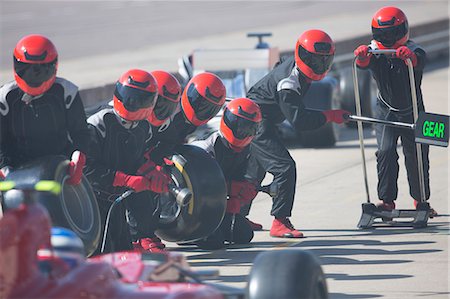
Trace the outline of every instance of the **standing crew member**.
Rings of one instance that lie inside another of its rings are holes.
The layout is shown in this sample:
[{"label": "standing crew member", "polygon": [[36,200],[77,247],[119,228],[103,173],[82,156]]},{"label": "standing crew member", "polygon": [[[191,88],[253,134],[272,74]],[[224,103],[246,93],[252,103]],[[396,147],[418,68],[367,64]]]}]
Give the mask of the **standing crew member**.
[{"label": "standing crew member", "polygon": [[306,93],[312,81],[318,81],[325,77],[332,64],[335,48],[333,41],[326,33],[320,30],[308,30],[301,35],[297,41],[294,56],[281,61],[275,68],[252,87],[246,96],[261,106],[262,118],[261,128],[251,144],[251,158],[248,167],[248,177],[258,183],[262,181],[267,172],[274,176],[273,184],[278,185],[278,193],[273,199],[271,214],[274,218],[270,232],[271,237],[294,238],[303,238],[303,233],[295,229],[289,219],[292,210],[296,186],[296,165],[277,132],[276,125],[287,119],[297,131],[316,129],[329,122],[344,123],[343,115],[349,112],[342,110],[315,111],[306,108],[302,100]]},{"label": "standing crew member", "polygon": [[29,35],[22,38],[15,47],[13,56],[15,81],[6,84],[0,88],[0,178],[5,178],[12,169],[23,164],[43,156],[56,155],[72,156],[68,171],[69,177],[68,184],[77,184],[81,182],[82,172],[85,161],[85,153],[89,152],[90,137],[83,106],[77,86],[65,79],[56,77],[58,62],[58,53],[53,43],[43,35]]},{"label": "standing crew member", "polygon": [[[370,69],[379,89],[376,112],[377,118],[385,120],[414,123],[408,71],[406,60],[410,59],[413,65],[419,112],[425,110],[422,96],[421,85],[423,72],[426,62],[426,52],[418,45],[409,39],[408,21],[406,16],[398,7],[383,7],[374,14],[372,21],[372,33],[373,39],[370,45],[361,45],[353,52],[357,58],[356,62],[359,68]],[[397,183],[399,168],[398,162],[397,143],[399,137],[402,144],[410,192],[416,206],[421,197],[419,186],[418,166],[414,133],[413,131],[378,124],[375,125],[378,149],[376,153],[377,160],[379,208],[390,211],[395,208],[395,203],[398,193]],[[426,201],[430,197],[429,179],[429,145],[421,145],[425,184]],[[372,55],[368,49],[395,49],[396,53],[392,56],[382,55]],[[430,217],[435,217],[436,213],[432,208]]]}]

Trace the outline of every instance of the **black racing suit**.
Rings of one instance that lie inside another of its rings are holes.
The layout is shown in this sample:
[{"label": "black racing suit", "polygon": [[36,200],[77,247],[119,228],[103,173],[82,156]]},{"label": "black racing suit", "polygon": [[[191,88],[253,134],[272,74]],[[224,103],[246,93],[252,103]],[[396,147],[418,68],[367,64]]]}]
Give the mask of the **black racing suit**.
[{"label": "black racing suit", "polygon": [[276,125],[287,119],[297,131],[316,129],[326,123],[326,116],[319,111],[310,110],[306,108],[302,100],[311,85],[307,78],[296,68],[293,55],[276,65],[274,69],[253,86],[246,96],[261,106],[262,118],[261,128],[251,144],[251,153],[247,175],[250,180],[261,183],[266,173],[271,173],[274,177],[273,183],[278,185],[278,195],[273,200],[271,215],[280,218],[291,216],[296,186],[296,164],[283,143],[277,130]]},{"label": "black racing suit", "polygon": [[[250,156],[249,147],[247,147],[240,152],[236,152],[229,147],[227,141],[221,136],[219,132],[214,132],[206,139],[192,142],[191,144],[199,147],[203,149],[216,159],[224,175],[228,188],[229,188],[232,181],[244,181],[246,168]],[[216,238],[223,238],[223,240],[235,243],[249,243],[253,237],[253,231],[248,221],[239,214],[233,215],[227,212],[218,230],[214,233]]]},{"label": "black racing suit", "polygon": [[153,135],[146,147],[150,150],[151,160],[160,165],[163,165],[162,159],[164,157],[172,155],[175,148],[176,147],[186,142],[186,137],[195,131],[197,127],[186,120],[184,114],[180,109],[174,116],[161,126],[157,127],[152,127]]},{"label": "black racing suit", "polygon": [[70,157],[73,151],[77,149],[87,154],[89,152],[90,136],[86,121],[83,105],[76,85],[62,78],[57,77],[51,88],[42,95],[34,97],[24,93],[18,86],[15,81],[6,84],[0,88],[0,169],[6,166],[13,168],[42,156],[51,155],[63,155]]},{"label": "black racing suit", "polygon": [[[402,144],[411,197],[417,200],[421,199],[419,184],[418,165],[414,132],[411,130],[378,124],[375,126],[378,149],[376,153],[378,178],[378,197],[385,202],[392,202],[397,199],[398,189],[397,182],[399,169],[397,147],[399,137]],[[376,117],[380,119],[410,123],[414,123],[412,108],[411,91],[407,66],[403,60],[382,55],[372,55],[369,64],[366,68],[370,70],[378,86],[378,99],[376,107]],[[426,52],[411,40],[405,45],[417,55],[417,64],[414,68],[415,85],[419,111],[424,111],[424,107],[421,88],[423,72],[426,62]],[[429,145],[421,145],[424,172],[426,200],[430,197],[429,178]],[[369,47],[376,49],[377,45],[373,41]]]},{"label": "black racing suit", "polygon": [[[102,223],[106,221],[107,213],[113,201],[120,195],[127,190],[126,187],[113,187],[116,170],[131,175],[136,175],[138,169],[144,162],[143,158],[146,144],[151,136],[151,126],[146,120],[132,123],[125,122],[115,114],[113,108],[105,108],[88,118],[88,122],[95,135],[92,146],[91,154],[87,158],[85,173],[91,183],[97,198],[100,208]],[[150,238],[154,237],[154,232],[157,226],[159,218],[159,202],[152,191],[134,192],[122,202],[125,204],[115,207],[109,224],[108,235],[107,251],[131,249],[131,240],[130,229],[134,231],[133,239]],[[130,228],[127,224],[127,220],[134,225]]]}]

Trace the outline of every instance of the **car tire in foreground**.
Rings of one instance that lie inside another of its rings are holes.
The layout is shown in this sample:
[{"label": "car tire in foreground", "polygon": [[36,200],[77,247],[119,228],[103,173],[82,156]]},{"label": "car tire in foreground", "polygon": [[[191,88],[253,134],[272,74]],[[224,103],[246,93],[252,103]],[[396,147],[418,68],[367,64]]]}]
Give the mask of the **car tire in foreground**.
[{"label": "car tire in foreground", "polygon": [[70,185],[65,182],[68,178],[67,169],[69,161],[63,156],[45,156],[15,169],[8,175],[7,179],[15,182],[17,186],[31,187],[40,181],[47,180],[55,181],[61,184],[61,193],[57,196],[50,195],[46,193],[36,193],[36,200],[42,204],[48,211],[52,221],[52,225],[66,228],[71,230],[77,234],[84,243],[86,254],[89,256],[93,253],[99,244],[100,240],[101,229],[99,208],[91,186],[87,179],[83,176],[80,185]]},{"label": "car tire in foreground", "polygon": [[289,249],[285,250],[273,250],[262,253],[257,256],[252,267],[246,291],[246,298],[251,299],[323,299],[328,298],[328,294],[325,276],[322,270],[319,260],[310,251],[295,249]]}]

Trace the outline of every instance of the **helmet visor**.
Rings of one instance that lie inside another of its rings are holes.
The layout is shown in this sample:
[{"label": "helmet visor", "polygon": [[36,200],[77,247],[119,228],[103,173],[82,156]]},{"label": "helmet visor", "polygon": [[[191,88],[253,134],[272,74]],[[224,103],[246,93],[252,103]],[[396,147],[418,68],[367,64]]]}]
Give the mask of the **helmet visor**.
[{"label": "helmet visor", "polygon": [[175,110],[178,104],[178,102],[171,101],[166,98],[162,96],[158,96],[153,112],[157,119],[160,120],[164,120],[171,116]]},{"label": "helmet visor", "polygon": [[387,47],[391,47],[392,46],[399,40],[407,34],[408,30],[406,23],[406,22],[403,23],[397,26],[382,28],[378,28],[372,27],[372,31],[373,37],[374,39],[382,44]]},{"label": "helmet visor", "polygon": [[333,61],[335,55],[331,54],[318,54],[307,51],[306,49],[301,46],[299,46],[298,51],[298,55],[301,60],[310,68],[312,69],[314,73],[319,75],[323,74],[329,70]]},{"label": "helmet visor", "polygon": [[31,87],[35,88],[40,86],[47,81],[56,75],[57,59],[51,62],[47,63],[35,64],[22,62],[18,60],[14,56],[14,67],[15,73]]},{"label": "helmet visor", "polygon": [[[210,100],[204,97],[199,93],[194,84],[191,84],[188,89],[186,94],[189,102],[193,109],[196,117],[200,120],[203,121],[210,119],[218,113],[222,106],[222,105],[211,102]],[[206,90],[206,94],[211,96],[210,98],[215,101],[219,102],[221,98],[214,97],[210,92],[208,87]]]},{"label": "helmet visor", "polygon": [[259,123],[238,116],[233,113],[229,110],[225,108],[224,116],[223,114],[224,122],[228,128],[232,131],[234,136],[239,139],[244,139],[248,137],[252,137],[256,135],[259,127]]},{"label": "helmet visor", "polygon": [[122,85],[119,81],[118,83],[117,81],[114,93],[118,100],[122,102],[126,110],[132,112],[138,111],[139,109],[150,108],[154,105],[155,100],[156,92],[150,92],[145,90],[134,88],[126,85]]}]

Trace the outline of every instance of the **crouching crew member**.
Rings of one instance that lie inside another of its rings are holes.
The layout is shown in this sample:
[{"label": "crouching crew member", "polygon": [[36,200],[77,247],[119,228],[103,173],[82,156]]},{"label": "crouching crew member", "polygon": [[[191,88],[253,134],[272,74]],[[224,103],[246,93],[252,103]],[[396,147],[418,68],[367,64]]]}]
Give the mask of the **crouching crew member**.
[{"label": "crouching crew member", "polygon": [[[173,154],[175,147],[185,143],[188,135],[193,133],[198,127],[205,124],[219,112],[225,102],[226,90],[222,80],[214,74],[205,72],[195,76],[189,81],[184,90],[181,97],[181,104],[170,119],[161,125],[154,131],[154,135],[150,143],[149,150],[149,154],[152,160],[161,165],[164,165],[164,158]],[[155,118],[148,120],[156,127]]]},{"label": "crouching crew member", "polygon": [[222,116],[219,130],[210,135],[207,139],[190,143],[202,148],[217,160],[223,172],[228,188],[228,197],[226,213],[224,218],[219,228],[210,236],[205,239],[198,242],[197,245],[206,249],[217,249],[223,247],[225,242],[241,244],[249,243],[253,237],[253,230],[246,218],[239,214],[240,210],[242,204],[247,204],[254,199],[257,194],[257,189],[255,184],[245,179],[246,166],[249,158],[249,145],[252,141],[258,129],[262,118],[260,109],[258,105],[249,99],[245,98],[239,98],[231,101],[226,107]]},{"label": "crouching crew member", "polygon": [[13,168],[43,156],[56,155],[72,156],[68,171],[69,178],[66,182],[70,184],[77,184],[81,181],[82,171],[85,161],[85,153],[89,152],[90,137],[83,105],[76,85],[65,79],[56,77],[58,62],[58,53],[53,43],[47,38],[41,35],[28,35],[21,39],[15,47],[13,56],[15,81],[6,84],[0,88],[0,179],[5,178]]},{"label": "crouching crew member", "polygon": [[[157,252],[163,251],[164,245],[154,233],[159,219],[159,207],[158,200],[154,193],[168,192],[169,177],[159,167],[155,167],[153,162],[143,160],[146,145],[151,135],[151,126],[146,120],[149,116],[154,106],[157,95],[157,83],[151,74],[143,70],[133,69],[123,73],[116,84],[113,97],[113,108],[106,108],[89,117],[88,122],[95,132],[92,154],[88,156],[86,174],[91,183],[96,194],[100,208],[103,223],[105,223],[107,213],[113,201],[126,190],[134,190],[133,194],[123,200],[123,205],[115,206],[109,225],[106,252],[131,249],[133,240],[133,248],[144,251]],[[133,229],[135,235],[131,236],[127,220],[134,224]]]}]

